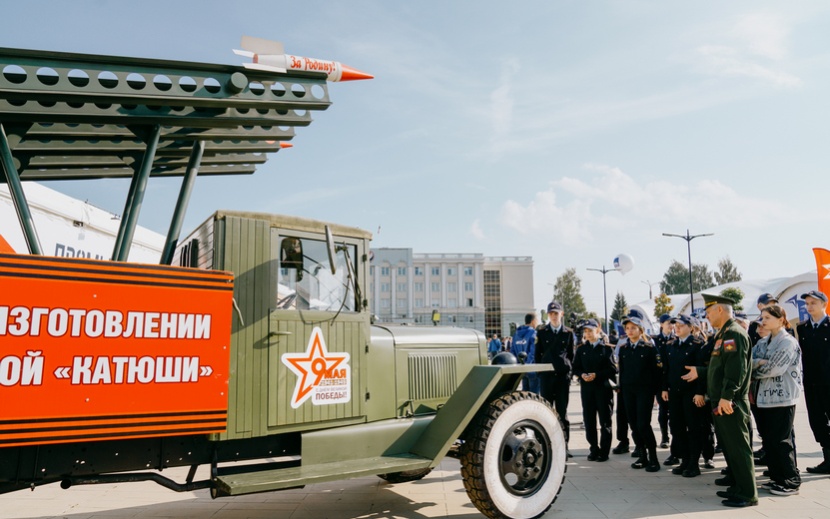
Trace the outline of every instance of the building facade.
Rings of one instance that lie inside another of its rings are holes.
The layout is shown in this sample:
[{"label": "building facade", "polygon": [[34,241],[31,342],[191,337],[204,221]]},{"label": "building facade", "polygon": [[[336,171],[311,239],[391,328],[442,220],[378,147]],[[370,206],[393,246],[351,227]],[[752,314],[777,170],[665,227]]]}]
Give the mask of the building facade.
[{"label": "building facade", "polygon": [[370,272],[371,310],[379,323],[401,323],[430,326],[437,319],[439,324],[480,330],[489,336],[493,333],[503,335],[510,334],[510,323],[523,324],[524,314],[533,311],[532,257],[518,257],[487,258],[478,253],[464,254],[441,253],[429,254],[414,253],[410,248],[373,248]]}]

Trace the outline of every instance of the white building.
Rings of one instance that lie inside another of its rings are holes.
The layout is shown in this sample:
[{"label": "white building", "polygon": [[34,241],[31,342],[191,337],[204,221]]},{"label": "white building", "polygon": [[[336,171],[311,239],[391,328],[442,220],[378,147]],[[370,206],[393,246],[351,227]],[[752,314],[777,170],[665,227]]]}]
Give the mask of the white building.
[{"label": "white building", "polygon": [[371,310],[379,322],[418,324],[432,324],[434,315],[440,318],[440,324],[476,329],[488,334],[508,335],[512,324],[524,324],[524,314],[534,311],[533,300],[532,257],[506,257],[488,258],[479,253],[461,254],[444,253],[418,254],[407,248],[372,248],[372,263],[370,269]]}]

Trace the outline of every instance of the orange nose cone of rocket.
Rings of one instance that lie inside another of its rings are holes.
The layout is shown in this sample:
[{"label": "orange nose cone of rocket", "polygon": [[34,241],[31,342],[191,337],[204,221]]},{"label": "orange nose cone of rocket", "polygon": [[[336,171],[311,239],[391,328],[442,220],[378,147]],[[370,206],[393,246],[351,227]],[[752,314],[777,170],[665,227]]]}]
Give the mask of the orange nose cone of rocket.
[{"label": "orange nose cone of rocket", "polygon": [[363,72],[353,68],[346,65],[341,65],[341,76],[339,81],[344,81],[361,80],[372,79],[375,77],[373,75]]}]

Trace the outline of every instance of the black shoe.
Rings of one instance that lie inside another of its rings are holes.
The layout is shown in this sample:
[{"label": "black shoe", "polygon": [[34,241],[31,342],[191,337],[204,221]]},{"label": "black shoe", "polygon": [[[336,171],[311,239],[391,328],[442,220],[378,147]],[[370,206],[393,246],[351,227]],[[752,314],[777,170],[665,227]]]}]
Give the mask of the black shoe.
[{"label": "black shoe", "polygon": [[678,465],[671,470],[672,475],[683,475],[686,469],[683,465]]},{"label": "black shoe", "polygon": [[721,490],[723,491],[717,491],[716,494],[719,497],[727,499],[731,499],[735,496],[730,492],[726,490]]},{"label": "black shoe", "polygon": [[635,446],[635,448],[632,453],[631,456],[631,457],[636,458],[640,458],[641,456],[641,449],[639,446]]},{"label": "black shoe", "polygon": [[618,444],[612,451],[613,454],[621,454],[626,453],[630,451],[630,448],[629,443],[625,442],[619,442]]},{"label": "black shoe", "polygon": [[680,462],[679,458],[673,455],[670,455],[663,463],[664,465],[669,466],[676,465],[680,463]]},{"label": "black shoe", "polygon": [[721,477],[723,478],[719,478],[714,481],[715,485],[720,486],[724,486],[729,487],[735,485],[735,481],[734,478],[730,477]]},{"label": "black shoe", "polygon": [[723,452],[722,448],[720,445],[716,445],[714,451],[717,454],[719,454]]},{"label": "black shoe", "polygon": [[656,472],[660,470],[660,465],[659,461],[655,458],[651,460],[650,460],[646,467],[645,466],[645,471],[651,473]]},{"label": "black shoe", "polygon": [[817,474],[830,474],[830,463],[826,460],[814,467],[808,467],[806,472]]},{"label": "black shoe", "polygon": [[686,478],[690,478],[700,476],[701,472],[699,467],[690,467],[683,471],[682,476]]},{"label": "black shoe", "polygon": [[587,457],[587,461],[596,461],[598,458],[598,456],[594,453],[590,453]]},{"label": "black shoe", "polygon": [[660,444],[659,447],[665,449],[669,447],[669,440],[664,438],[665,439],[662,439]]},{"label": "black shoe", "polygon": [[631,464],[631,468],[637,469],[641,469],[645,468],[648,464],[648,460],[645,458],[639,458],[638,460]]},{"label": "black shoe", "polygon": [[598,455],[596,459],[597,462],[605,462],[609,460],[609,459],[608,455]]},{"label": "black shoe", "polygon": [[712,460],[710,458],[709,460],[705,460],[703,466],[707,469],[714,469],[715,467]]},{"label": "black shoe", "polygon": [[758,500],[753,501],[745,500],[741,498],[736,497],[732,497],[722,501],[722,505],[730,507],[739,507],[758,506]]}]

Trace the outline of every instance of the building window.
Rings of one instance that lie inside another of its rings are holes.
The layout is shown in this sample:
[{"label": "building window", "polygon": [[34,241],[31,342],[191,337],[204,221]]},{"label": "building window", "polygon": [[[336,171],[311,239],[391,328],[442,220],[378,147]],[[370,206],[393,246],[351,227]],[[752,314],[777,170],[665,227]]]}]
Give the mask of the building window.
[{"label": "building window", "polygon": [[447,290],[449,293],[453,293],[457,291],[457,283],[453,282],[449,282],[447,285]]},{"label": "building window", "polygon": [[432,267],[431,271],[431,275],[434,276],[440,276],[440,267]]},{"label": "building window", "polygon": [[473,290],[473,283],[471,282],[465,282],[464,285],[464,290],[467,292],[472,292]]},{"label": "building window", "polygon": [[370,275],[374,275],[374,271],[375,267],[374,266],[370,266]]},{"label": "building window", "polygon": [[456,275],[456,273],[455,268],[451,267],[448,267],[447,270],[447,274],[448,276],[452,276]]},{"label": "building window", "polygon": [[431,291],[434,292],[440,292],[440,283],[436,282],[432,282],[434,283],[431,283]]},{"label": "building window", "polygon": [[406,274],[406,267],[398,267],[397,270],[397,275],[401,276],[405,276]]},{"label": "building window", "polygon": [[406,308],[406,299],[399,298],[397,301],[396,306],[398,310],[401,310]]},{"label": "building window", "polygon": [[391,306],[391,301],[392,300],[383,298],[380,300],[381,304],[381,308],[390,308]]},{"label": "building window", "polygon": [[407,288],[407,287],[406,283],[398,283],[397,286],[397,291],[405,293]]},{"label": "building window", "polygon": [[381,283],[381,292],[390,292],[390,283]]},{"label": "building window", "polygon": [[452,315],[448,315],[450,316],[446,316],[446,321],[450,323],[455,323],[456,321],[456,316]]},{"label": "building window", "polygon": [[414,307],[417,308],[423,308],[424,306],[424,299],[422,298],[415,298],[414,301]]},{"label": "building window", "polygon": [[464,275],[467,276],[472,276],[473,274],[473,267],[464,267]]},{"label": "building window", "polygon": [[466,306],[469,307],[473,307],[474,305],[474,303],[473,298],[467,298],[467,302]]},{"label": "building window", "polygon": [[432,301],[431,305],[433,309],[434,308],[438,308],[440,307],[440,303],[437,301]]},{"label": "building window", "polygon": [[457,308],[457,299],[455,298],[449,298],[448,301],[448,307],[451,308]]},{"label": "building window", "polygon": [[414,275],[417,276],[423,276],[424,272],[422,267],[414,267]]},{"label": "building window", "polygon": [[424,283],[422,282],[417,282],[413,283],[413,288],[414,292],[423,292],[424,290]]},{"label": "building window", "polygon": [[388,267],[381,267],[381,275],[384,276],[389,276],[390,274],[390,268]]}]

